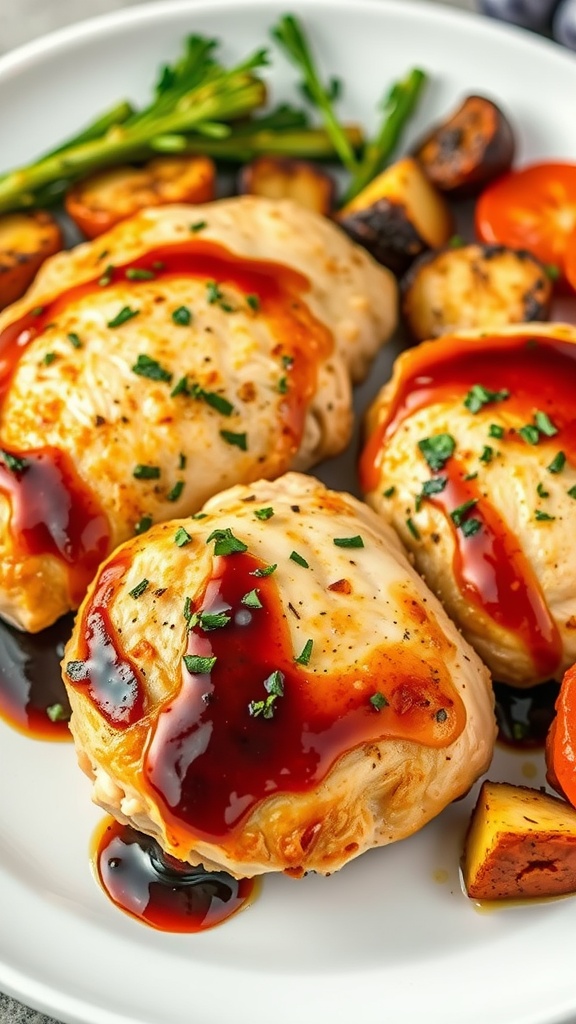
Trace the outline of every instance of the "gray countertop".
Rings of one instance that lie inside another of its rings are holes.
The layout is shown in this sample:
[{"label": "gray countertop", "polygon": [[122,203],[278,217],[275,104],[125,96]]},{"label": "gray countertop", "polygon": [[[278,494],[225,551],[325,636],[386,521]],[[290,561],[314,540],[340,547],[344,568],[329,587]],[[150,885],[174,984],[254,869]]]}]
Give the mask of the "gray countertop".
[{"label": "gray countertop", "polygon": [[[7,51],[27,41],[45,34],[59,27],[120,8],[134,6],[140,0],[14,0],[0,0],[0,53]],[[52,1019],[25,1006],[0,993],[0,1024],[50,1024]],[[470,10],[474,10],[474,0],[430,0]]]}]

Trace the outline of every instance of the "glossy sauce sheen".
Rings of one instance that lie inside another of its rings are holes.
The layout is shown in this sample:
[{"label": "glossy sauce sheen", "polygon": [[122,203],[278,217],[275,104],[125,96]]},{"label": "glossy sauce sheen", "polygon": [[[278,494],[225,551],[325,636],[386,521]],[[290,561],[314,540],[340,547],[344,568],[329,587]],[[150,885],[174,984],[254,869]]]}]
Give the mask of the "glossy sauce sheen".
[{"label": "glossy sauce sheen", "polygon": [[92,860],[96,876],[104,890],[114,904],[130,915],[156,929],[169,932],[186,933],[203,931],[222,923],[253,900],[259,884],[252,879],[237,880],[224,872],[209,872],[202,868],[193,868],[165,855],[154,840],[110,818],[98,829],[93,842]]},{"label": "glossy sauce sheen", "polygon": [[0,620],[0,715],[17,730],[37,739],[71,740],[67,721],[50,721],[46,708],[61,705],[64,715],[69,716],[70,710],[60,668],[65,646],[72,630],[73,617],[69,614],[47,629],[37,634],[27,634],[13,628]]},{"label": "glossy sauce sheen", "polygon": [[[362,488],[367,492],[379,486],[379,460],[387,442],[404,420],[418,410],[435,403],[462,401],[472,386],[478,384],[495,391],[508,388],[510,396],[501,406],[518,416],[522,423],[530,423],[536,408],[548,414],[559,431],[553,438],[541,436],[539,444],[546,446],[551,458],[562,449],[570,460],[576,462],[576,346],[550,337],[484,337],[480,343],[450,338],[417,348],[404,358],[394,397],[383,419],[366,445],[361,462]],[[462,479],[466,471],[458,472],[457,459],[450,459],[440,473],[450,478],[446,490],[430,500],[445,511],[456,543],[453,570],[462,593],[503,627],[519,635],[530,652],[539,677],[552,676],[558,669],[562,647],[560,636],[529,563],[519,545],[488,500]],[[480,498],[472,514],[482,522],[482,532],[466,538],[450,519],[449,512],[471,497]],[[526,447],[520,435],[508,429],[498,445],[514,444]],[[499,403],[489,406],[492,421],[499,422]]]}]

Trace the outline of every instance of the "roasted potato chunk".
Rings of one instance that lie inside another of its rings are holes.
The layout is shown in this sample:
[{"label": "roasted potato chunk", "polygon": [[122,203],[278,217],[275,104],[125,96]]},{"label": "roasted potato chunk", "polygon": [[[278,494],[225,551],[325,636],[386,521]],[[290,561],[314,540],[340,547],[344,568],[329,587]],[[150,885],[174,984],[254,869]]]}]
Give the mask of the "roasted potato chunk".
[{"label": "roasted potato chunk", "polygon": [[483,785],[472,817],[465,845],[462,874],[469,897],[487,900],[516,899],[558,896],[576,891],[576,810],[562,800],[537,790],[486,781]]},{"label": "roasted potato chunk", "polygon": [[366,248],[378,262],[386,266],[398,276],[402,275],[416,258],[428,249],[442,247],[448,242],[453,230],[452,215],[443,197],[430,183],[417,162],[411,158],[404,158],[384,171],[338,213],[337,219],[352,239]]},{"label": "roasted potato chunk", "polygon": [[510,169],[515,154],[515,142],[513,130],[506,116],[496,104],[483,96],[471,95],[465,99],[459,108],[445,121],[437,126],[415,147],[414,154],[430,181],[440,190],[456,198],[465,198],[476,194],[491,180]]},{"label": "roasted potato chunk", "polygon": [[537,320],[546,320],[549,315],[553,289],[551,281],[543,265],[529,253],[504,247],[473,244],[424,254],[411,266],[402,284],[402,308],[406,323],[415,340],[431,339],[462,330],[488,328]]},{"label": "roasted potato chunk", "polygon": [[41,211],[30,213],[26,212],[3,215],[0,219],[0,310],[23,296],[43,262],[50,256],[62,248],[62,238],[59,226],[49,213]]},{"label": "roasted potato chunk", "polygon": [[206,157],[163,156],[152,160],[142,167],[121,166],[95,174],[74,185],[65,197],[65,209],[85,236],[92,240],[115,225],[147,207],[181,203],[200,204],[214,199],[215,185],[215,167],[213,161]]},{"label": "roasted potato chunk", "polygon": [[331,213],[335,198],[335,184],[330,175],[316,165],[306,161],[274,156],[262,156],[253,160],[242,169],[239,180],[239,193],[244,194],[253,194],[272,199],[290,199],[309,209],[326,216]]}]

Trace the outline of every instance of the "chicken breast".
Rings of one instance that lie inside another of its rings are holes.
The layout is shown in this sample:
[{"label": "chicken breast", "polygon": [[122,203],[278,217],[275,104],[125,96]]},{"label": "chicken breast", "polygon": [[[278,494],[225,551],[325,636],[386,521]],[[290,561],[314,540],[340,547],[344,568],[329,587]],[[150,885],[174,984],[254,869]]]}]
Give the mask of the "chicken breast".
[{"label": "chicken breast", "polygon": [[183,861],[221,867],[240,877],[272,871],[330,873],[371,847],[390,843],[414,833],[471,785],[490,763],[495,731],[489,674],[411,566],[394,532],[367,507],[348,495],[329,491],[314,478],[290,474],[276,481],[238,486],[208,501],[200,517],[162,524],[125,544],[103,565],[82,606],[62,664],[73,711],[71,725],[81,765],[93,781],[93,799],[120,820],[156,837],[165,852]]},{"label": "chicken breast", "polygon": [[4,464],[0,469],[0,615],[26,630],[38,631],[79,603],[102,558],[121,542],[155,522],[191,513],[223,486],[281,474],[290,467],[305,468],[345,447],[352,424],[350,381],[360,379],[396,322],[396,286],[393,279],[331,222],[292,203],[243,197],[197,207],[175,206],[145,211],[96,240],[48,260],[27,296],[0,315],[0,443]]},{"label": "chicken breast", "polygon": [[572,536],[576,527],[576,328],[558,325],[521,325],[498,330],[498,334],[461,334],[431,342],[403,354],[397,361],[391,382],[382,390],[368,414],[366,446],[362,456],[361,477],[367,500],[395,529],[414,557],[416,566],[498,680],[525,687],[548,678],[560,679],[565,668],[576,660],[576,555]]}]

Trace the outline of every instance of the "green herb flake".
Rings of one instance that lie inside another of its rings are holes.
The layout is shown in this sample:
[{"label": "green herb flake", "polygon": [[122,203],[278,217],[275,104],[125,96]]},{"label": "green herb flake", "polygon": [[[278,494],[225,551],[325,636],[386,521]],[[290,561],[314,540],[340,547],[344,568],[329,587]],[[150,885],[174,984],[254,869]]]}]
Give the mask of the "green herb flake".
[{"label": "green herb flake", "polygon": [[478,476],[478,472],[476,471],[464,475],[463,480],[467,482],[475,480]]},{"label": "green herb flake", "polygon": [[107,327],[112,328],[116,328],[120,326],[139,315],[139,310],[135,310],[128,306],[124,306],[112,320],[108,321]]},{"label": "green herb flake", "polygon": [[305,568],[309,568],[309,564],[304,557],[293,550],[290,555],[290,559],[300,566]]},{"label": "green herb flake", "polygon": [[77,333],[73,332],[67,333],[67,338],[75,349],[79,349],[83,347],[83,343]]},{"label": "green herb flake", "polygon": [[278,393],[282,394],[286,394],[288,391],[288,381],[286,376],[282,376],[279,380],[277,385],[277,389]]},{"label": "green herb flake", "polygon": [[534,416],[535,423],[539,431],[547,437],[552,437],[559,433],[558,429],[546,413],[539,410],[537,410]]},{"label": "green herb flake", "polygon": [[183,470],[186,468],[187,461],[187,457],[184,453],[180,453],[179,456],[178,465],[178,469]]},{"label": "green herb flake", "polygon": [[364,543],[362,538],[359,534],[351,537],[335,538],[333,540],[334,545],[343,548],[364,548]]},{"label": "green herb flake", "polygon": [[260,309],[260,300],[258,295],[254,294],[250,294],[246,296],[246,302],[250,309],[256,312]]},{"label": "green herb flake", "polygon": [[212,392],[202,391],[200,396],[209,406],[213,408],[221,414],[225,416],[230,416],[234,410],[234,406],[225,398],[219,394]]},{"label": "green herb flake", "polygon": [[576,484],[567,491],[568,496],[572,498],[572,499],[576,499]]},{"label": "green herb flake", "polygon": [[172,489],[168,492],[167,496],[167,500],[171,502],[176,502],[180,497],[183,491],[185,485],[184,481],[181,480],[176,482]]},{"label": "green herb flake", "polygon": [[419,540],[421,539],[421,535],[416,525],[413,521],[411,517],[406,519],[406,525],[409,531],[414,538],[414,539]]},{"label": "green herb flake", "polygon": [[489,464],[493,460],[494,454],[494,450],[491,446],[485,445],[479,457],[480,461],[485,464]]},{"label": "green herb flake", "polygon": [[145,515],[135,524],[134,531],[137,536],[144,533],[152,527],[153,520],[151,516]]},{"label": "green herb flake", "polygon": [[190,224],[190,232],[197,233],[203,230],[207,227],[207,222],[203,220]]},{"label": "green herb flake", "polygon": [[448,248],[459,248],[464,246],[465,242],[463,238],[459,234],[454,234],[448,241]]},{"label": "green herb flake", "polygon": [[178,547],[182,547],[186,545],[191,542],[192,539],[184,527],[179,527],[176,532],[174,536],[174,542]]},{"label": "green herb flake", "polygon": [[277,570],[277,564],[272,564],[267,566],[260,568],[250,572],[250,575],[261,578],[269,576]]},{"label": "green herb flake", "polygon": [[133,589],[129,591],[129,596],[135,599],[137,599],[145,592],[149,585],[149,579],[143,578]]},{"label": "green herb flake", "polygon": [[30,315],[34,317],[38,317],[42,315],[45,311],[46,306],[38,306],[30,310]]},{"label": "green herb flake", "polygon": [[559,451],[547,467],[549,472],[555,474],[559,474],[563,470],[566,463],[566,456],[563,451]]},{"label": "green herb flake", "polygon": [[424,439],[418,442],[418,447],[431,469],[435,471],[442,469],[445,464],[452,455],[456,447],[455,439],[450,434],[442,433]]},{"label": "green herb flake", "polygon": [[461,526],[462,535],[467,538],[472,536],[479,532],[482,528],[482,524],[480,520],[476,518],[472,518],[464,521]]},{"label": "green herb flake", "polygon": [[23,473],[28,469],[29,463],[25,460],[15,456],[11,453],[3,449],[0,449],[0,457],[4,463],[7,469],[14,473]]},{"label": "green herb flake", "polygon": [[284,695],[284,675],[280,670],[275,670],[264,681],[264,687],[267,693],[280,697]]},{"label": "green herb flake", "polygon": [[247,451],[248,446],[247,439],[247,435],[245,432],[241,433],[236,433],[225,430],[220,430],[220,435],[224,441],[230,445],[238,447],[241,451]]},{"label": "green herb flake", "polygon": [[254,514],[256,518],[262,521],[266,521],[274,516],[274,509],[270,506],[254,510]]},{"label": "green herb flake", "polygon": [[241,599],[241,604],[254,609],[258,609],[263,607],[259,597],[259,593],[257,587],[244,595]]},{"label": "green herb flake", "polygon": [[208,281],[206,285],[208,303],[212,305],[214,304],[221,303],[224,298],[224,295],[216,281]]},{"label": "green herb flake", "polygon": [[528,424],[521,427],[518,432],[519,434],[526,443],[534,446],[538,444],[540,439],[540,432],[537,426],[532,424]]},{"label": "green herb flake", "polygon": [[430,497],[443,491],[448,483],[447,478],[443,476],[439,476],[425,481],[423,484],[420,497],[423,498]]},{"label": "green herb flake", "polygon": [[556,517],[545,512],[539,509],[535,510],[535,519],[538,521],[553,521]]},{"label": "green herb flake", "polygon": [[560,270],[558,266],[554,264],[547,264],[545,267],[545,271],[550,280],[555,281],[559,280],[560,274]]},{"label": "green herb flake", "polygon": [[42,360],[42,365],[49,366],[56,361],[58,355],[54,352],[46,352]]},{"label": "green herb flake", "polygon": [[294,659],[295,663],[305,666],[309,665],[310,660],[313,648],[313,639],[308,639],[305,644],[300,654]]},{"label": "green herb flake", "polygon": [[101,277],[99,279],[97,284],[101,287],[105,287],[109,285],[112,281],[115,269],[114,266],[110,264],[105,269]]},{"label": "green herb flake", "polygon": [[289,369],[293,367],[294,363],[294,358],[292,355],[284,354],[282,357],[282,364],[285,369]]},{"label": "green herb flake", "polygon": [[160,467],[151,465],[137,464],[133,471],[133,475],[136,479],[145,480],[160,479]]},{"label": "green herb flake", "polygon": [[151,280],[155,279],[155,273],[151,270],[143,268],[127,268],[125,277],[129,280],[135,281],[142,280]]},{"label": "green herb flake", "polygon": [[245,543],[234,536],[230,528],[214,530],[207,539],[207,544],[214,540],[215,541],[214,554],[217,556],[226,556],[247,551],[248,547]]},{"label": "green herb flake", "polygon": [[192,514],[190,518],[193,520],[201,520],[208,517],[206,513],[201,512],[197,512],[197,513]]},{"label": "green herb flake", "polygon": [[156,381],[171,383],[173,378],[173,374],[161,366],[159,362],[145,354],[139,354],[136,362],[131,368],[134,373],[140,376]]},{"label": "green herb flake", "polygon": [[504,437],[505,429],[500,425],[492,423],[490,424],[488,432],[490,437],[501,439]]},{"label": "green herb flake", "polygon": [[189,326],[192,320],[192,311],[187,307],[183,305],[174,309],[171,315],[172,320],[176,325],[183,326]]},{"label": "green herb flake", "polygon": [[186,668],[191,674],[210,674],[217,660],[216,656],[210,657],[204,657],[193,655],[184,655],[183,658]]},{"label": "green herb flake", "polygon": [[205,631],[213,631],[217,629],[225,627],[231,620],[231,616],[223,612],[215,613],[200,612],[197,617],[198,625]]},{"label": "green herb flake", "polygon": [[547,498],[550,496],[550,492],[546,491],[542,483],[540,481],[537,486],[537,493],[539,497],[543,498]]},{"label": "green herb flake", "polygon": [[457,527],[461,526],[466,515],[470,510],[476,506],[478,499],[470,499],[453,510],[450,514],[451,518]]},{"label": "green herb flake", "polygon": [[386,498],[390,498],[395,494],[396,488],[394,485],[392,485],[382,492],[384,497]]},{"label": "green herb flake", "polygon": [[380,711],[383,707],[388,706],[388,701],[384,695],[380,692],[375,692],[370,696],[369,701],[372,706],[376,711]]},{"label": "green herb flake", "polygon": [[506,389],[495,391],[491,390],[480,384],[475,384],[469,391],[464,399],[464,405],[470,412],[474,414],[478,412],[486,405],[505,400],[510,397],[510,392]]},{"label": "green herb flake", "polygon": [[65,721],[69,721],[70,717],[70,713],[65,709],[63,705],[59,703],[52,704],[46,708],[46,713],[51,722],[55,723]]}]

